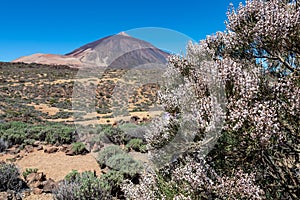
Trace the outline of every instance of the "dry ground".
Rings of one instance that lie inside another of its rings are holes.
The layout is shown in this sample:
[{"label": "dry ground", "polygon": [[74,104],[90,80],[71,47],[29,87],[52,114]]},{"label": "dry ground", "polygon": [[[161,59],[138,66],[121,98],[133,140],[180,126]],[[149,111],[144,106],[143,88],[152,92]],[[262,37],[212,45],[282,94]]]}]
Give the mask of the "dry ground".
[{"label": "dry ground", "polygon": [[[20,167],[21,173],[27,168],[37,168],[41,172],[46,173],[47,178],[51,178],[56,181],[62,180],[66,175],[74,169],[80,172],[87,171],[96,171],[98,176],[101,172],[99,166],[94,157],[91,153],[85,155],[67,156],[64,152],[60,152],[49,154],[42,151],[35,151],[27,154],[23,151],[18,154],[24,157],[20,160],[16,160],[15,164]],[[1,156],[0,157],[0,161],[4,161],[9,160],[15,157],[15,155],[6,154]]]}]

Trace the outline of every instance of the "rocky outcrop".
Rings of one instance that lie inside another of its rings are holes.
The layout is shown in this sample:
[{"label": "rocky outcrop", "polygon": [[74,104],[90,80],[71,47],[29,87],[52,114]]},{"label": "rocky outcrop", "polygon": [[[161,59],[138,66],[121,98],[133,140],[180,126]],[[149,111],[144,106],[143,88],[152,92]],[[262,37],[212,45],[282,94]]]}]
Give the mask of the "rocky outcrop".
[{"label": "rocky outcrop", "polygon": [[55,146],[51,146],[44,149],[45,154],[46,153],[55,153],[59,151],[59,148]]},{"label": "rocky outcrop", "polygon": [[53,189],[57,186],[57,183],[53,180],[51,178],[47,179],[46,176],[43,172],[35,172],[37,173],[32,173],[27,176],[25,180],[27,184],[30,188],[33,194],[50,193],[51,193]]},{"label": "rocky outcrop", "polygon": [[22,194],[20,193],[18,193],[14,191],[9,191],[5,192],[0,192],[0,200],[22,200]]}]

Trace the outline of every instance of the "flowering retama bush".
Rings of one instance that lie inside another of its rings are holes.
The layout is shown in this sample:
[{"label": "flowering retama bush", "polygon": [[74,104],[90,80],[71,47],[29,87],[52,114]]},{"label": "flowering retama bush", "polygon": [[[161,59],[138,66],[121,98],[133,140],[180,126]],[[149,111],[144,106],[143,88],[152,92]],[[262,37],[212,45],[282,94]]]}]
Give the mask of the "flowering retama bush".
[{"label": "flowering retama bush", "polygon": [[[300,189],[300,165],[299,161],[300,125],[300,5],[298,1],[260,0],[252,0],[240,5],[236,10],[232,6],[228,12],[227,31],[210,36],[199,44],[188,44],[186,56],[172,56],[169,60],[169,68],[165,76],[167,81],[161,92],[159,97],[167,113],[153,124],[149,132],[146,136],[149,151],[154,161],[162,170],[156,173],[145,174],[138,185],[128,182],[122,186],[127,197],[134,199],[138,197],[168,199],[189,199],[206,198],[229,199],[298,199]],[[195,155],[188,159],[189,156],[179,156],[183,151],[186,155]],[[166,162],[174,162],[167,166]]]},{"label": "flowering retama bush", "polygon": [[[300,9],[298,1],[247,1],[245,6],[241,5],[237,10],[232,9],[228,13],[227,32],[217,34],[208,38],[205,42],[209,48],[214,50],[214,57],[219,69],[219,74],[224,83],[227,99],[227,107],[226,124],[223,129],[224,133],[220,143],[212,153],[218,154],[214,160],[220,164],[220,168],[229,167],[243,167],[246,171],[256,172],[256,180],[265,191],[267,198],[297,198],[299,190],[299,171],[300,107],[300,81],[299,77],[300,45]],[[223,163],[216,161],[223,157],[228,159]],[[229,148],[224,150],[223,146]]]}]

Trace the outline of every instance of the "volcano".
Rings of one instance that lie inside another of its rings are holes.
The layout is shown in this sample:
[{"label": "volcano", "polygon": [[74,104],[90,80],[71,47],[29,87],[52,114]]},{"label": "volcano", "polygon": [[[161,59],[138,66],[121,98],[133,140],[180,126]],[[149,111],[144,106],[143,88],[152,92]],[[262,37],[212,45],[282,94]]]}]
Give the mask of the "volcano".
[{"label": "volcano", "polygon": [[113,65],[114,66],[118,66],[127,67],[131,65],[136,65],[146,63],[153,63],[162,64],[166,63],[169,54],[157,48],[150,43],[130,36],[124,32],[114,35],[102,38],[96,41],[87,44],[80,47],[76,49],[71,52],[64,55],[52,54],[42,54],[40,53],[27,56],[21,57],[13,61],[14,62],[34,63],[54,65],[64,65],[81,68],[84,67],[96,67],[94,66],[104,67]]}]

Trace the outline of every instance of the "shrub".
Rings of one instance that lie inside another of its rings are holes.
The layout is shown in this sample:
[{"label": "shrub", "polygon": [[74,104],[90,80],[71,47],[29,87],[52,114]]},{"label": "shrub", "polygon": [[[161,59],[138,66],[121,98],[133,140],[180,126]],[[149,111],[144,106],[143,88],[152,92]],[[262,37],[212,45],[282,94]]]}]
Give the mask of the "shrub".
[{"label": "shrub", "polygon": [[117,127],[112,127],[110,126],[106,128],[103,131],[104,134],[109,140],[111,142],[114,144],[118,144],[118,145],[126,143],[123,141],[125,141],[125,137],[124,133],[121,129]]},{"label": "shrub", "polygon": [[0,124],[0,138],[12,144],[21,144],[26,138],[24,130],[28,127],[27,126],[25,123],[21,122],[8,122],[6,123]]},{"label": "shrub", "polygon": [[127,154],[118,154],[111,157],[106,161],[106,165],[110,168],[120,172],[126,176],[129,175],[127,176],[133,177],[140,173],[142,171],[143,167],[141,163],[135,160]]},{"label": "shrub", "polygon": [[105,168],[107,160],[112,157],[118,154],[125,154],[125,153],[119,146],[115,145],[110,145],[112,146],[109,146],[105,148],[101,151],[99,153],[97,157],[97,161],[102,169],[104,166]]},{"label": "shrub", "polygon": [[26,169],[22,174],[25,180],[26,180],[27,176],[32,173],[35,173],[39,170],[36,168],[26,168]]},{"label": "shrub", "polygon": [[12,164],[8,164],[3,162],[0,162],[0,192],[6,191],[8,190],[19,191],[23,188],[25,188],[25,183],[20,178],[20,174],[19,170],[16,165]]},{"label": "shrub", "polygon": [[71,144],[74,140],[74,128],[70,126],[62,124],[56,123],[35,124],[31,124],[22,122],[18,122],[12,121],[14,122],[9,122],[0,124],[0,138],[1,138],[11,144],[27,144],[32,143],[36,140],[45,141],[51,144],[57,144],[55,143],[64,144]]},{"label": "shrub", "polygon": [[[220,72],[220,76],[223,80],[228,101],[226,106],[227,112],[226,126],[224,128],[224,132],[238,142],[236,148],[232,148],[225,137],[212,154],[218,170],[223,173],[229,173],[234,168],[240,167],[245,171],[255,172],[256,183],[264,190],[267,199],[296,199],[299,194],[299,177],[298,162],[295,158],[299,143],[300,99],[299,75],[300,69],[299,35],[300,23],[299,1],[268,1],[256,0],[249,1],[235,9],[231,7],[228,13],[227,31],[208,37],[205,44],[213,50],[214,57],[218,60],[216,64]],[[283,19],[286,23],[280,23]],[[223,157],[227,158],[222,162]]]},{"label": "shrub", "polygon": [[23,142],[24,145],[30,145],[35,144],[33,143],[37,140],[33,139],[25,139]]},{"label": "shrub", "polygon": [[76,143],[72,143],[72,150],[74,151],[75,155],[81,154],[86,152],[86,147],[84,143],[80,142],[74,142]]},{"label": "shrub", "polygon": [[123,130],[125,131],[138,128],[139,126],[133,123],[124,123],[118,126],[118,127]]},{"label": "shrub", "polygon": [[67,181],[75,181],[78,176],[80,176],[80,173],[76,170],[73,169],[71,172],[66,175],[64,179]]},{"label": "shrub", "polygon": [[9,144],[5,141],[1,139],[0,140],[0,153],[6,150],[9,146]]},{"label": "shrub", "polygon": [[107,173],[103,174],[100,179],[103,184],[102,186],[105,190],[110,192],[111,195],[122,199],[124,194],[121,190],[121,185],[126,178],[133,180],[137,180],[137,179],[143,168],[142,164],[131,157],[126,153],[118,146],[113,145],[107,147],[98,154],[97,160],[101,167],[102,168],[106,166],[110,169]]},{"label": "shrub", "polygon": [[135,125],[137,124],[129,123],[123,123],[125,124],[120,124],[118,127],[124,132],[125,138],[125,142],[128,143],[131,139],[136,138],[143,139],[141,140],[145,141],[145,135],[148,128],[147,125],[143,124]]},{"label": "shrub", "polygon": [[57,123],[53,123],[55,124],[49,124],[44,131],[46,134],[45,141],[52,144],[58,143],[61,144],[69,144],[73,142],[74,141],[74,137],[73,139],[75,129],[72,127],[65,125]]},{"label": "shrub", "polygon": [[110,198],[106,192],[102,189],[102,184],[99,178],[97,178],[95,174],[93,172],[87,171],[80,174],[74,170],[74,171],[70,172],[73,173],[67,178],[70,180],[64,180],[59,183],[58,187],[53,190],[53,196],[55,200],[93,200],[106,199],[110,199]]},{"label": "shrub", "polygon": [[110,193],[111,196],[118,197],[123,196],[123,192],[122,192],[120,187],[124,180],[124,177],[122,173],[118,171],[113,170],[109,170],[107,173],[103,174],[102,174],[100,178],[103,190]]},{"label": "shrub", "polygon": [[126,148],[129,152],[132,149],[139,152],[145,153],[147,149],[146,150],[146,146],[143,142],[142,139],[134,138],[135,139],[131,139],[126,145]]}]

